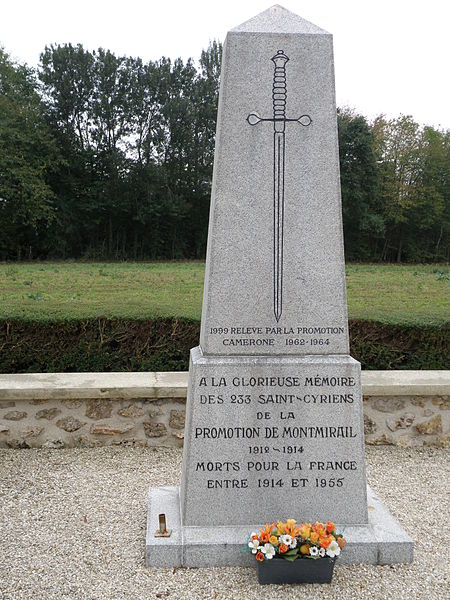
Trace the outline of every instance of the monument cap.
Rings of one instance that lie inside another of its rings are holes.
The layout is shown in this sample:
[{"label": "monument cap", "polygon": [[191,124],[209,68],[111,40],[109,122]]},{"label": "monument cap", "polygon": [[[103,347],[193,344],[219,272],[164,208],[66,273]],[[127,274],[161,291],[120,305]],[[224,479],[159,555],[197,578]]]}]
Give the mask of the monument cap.
[{"label": "monument cap", "polygon": [[295,14],[281,6],[276,4],[252,18],[230,30],[230,33],[274,33],[313,34],[332,35],[323,29]]}]

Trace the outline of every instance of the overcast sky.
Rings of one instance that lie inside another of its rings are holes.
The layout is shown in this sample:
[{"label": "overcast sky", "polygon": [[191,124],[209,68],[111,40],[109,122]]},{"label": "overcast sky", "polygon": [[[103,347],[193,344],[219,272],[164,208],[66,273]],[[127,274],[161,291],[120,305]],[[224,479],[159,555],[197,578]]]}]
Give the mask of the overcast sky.
[{"label": "overcast sky", "polygon": [[[281,5],[334,34],[337,106],[349,106],[370,118],[382,113],[393,118],[401,113],[412,115],[418,123],[450,128],[449,28],[450,4],[447,0],[371,0],[284,0]],[[213,39],[223,41],[228,30],[263,11],[276,2],[260,0],[124,0],[3,0],[0,4],[0,43],[15,60],[36,66],[46,43],[82,43],[85,48],[92,50],[101,46],[116,53],[141,57],[145,60],[156,60],[162,56],[198,59],[202,49]]]}]

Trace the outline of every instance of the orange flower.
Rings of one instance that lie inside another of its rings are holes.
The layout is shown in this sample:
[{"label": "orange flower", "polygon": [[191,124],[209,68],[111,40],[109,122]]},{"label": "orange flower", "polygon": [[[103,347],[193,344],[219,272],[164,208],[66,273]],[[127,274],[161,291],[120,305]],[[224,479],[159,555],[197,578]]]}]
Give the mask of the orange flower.
[{"label": "orange flower", "polygon": [[317,532],[313,531],[310,535],[309,537],[311,541],[312,542],[316,542],[319,540],[319,536]]},{"label": "orange flower", "polygon": [[334,531],[335,526],[333,522],[327,521],[326,526],[326,531],[329,533],[333,533]]},{"label": "orange flower", "polygon": [[264,554],[260,551],[258,552],[257,552],[256,556],[256,560],[260,562],[262,562],[264,559]]},{"label": "orange flower", "polygon": [[320,546],[325,549],[327,549],[329,545],[330,545],[332,540],[331,537],[324,537],[320,542]]},{"label": "orange flower", "polygon": [[257,534],[254,534],[251,536],[251,540],[259,540],[259,538]]},{"label": "orange flower", "polygon": [[317,523],[313,526],[314,531],[315,531],[320,535],[318,536],[324,535],[326,534],[326,530],[323,524],[319,522],[315,522]]},{"label": "orange flower", "polygon": [[337,542],[341,550],[343,549],[346,543],[346,540],[342,537],[341,537],[337,539]]},{"label": "orange flower", "polygon": [[288,546],[285,544],[281,544],[279,548],[279,552],[282,553],[284,553],[288,551]]},{"label": "orange flower", "polygon": [[269,543],[273,544],[272,545],[277,547],[279,543],[278,540],[279,539],[275,536],[273,535],[269,537]]},{"label": "orange flower", "polygon": [[269,541],[269,537],[272,535],[272,531],[274,528],[274,523],[269,524],[267,522],[264,528],[260,530],[260,538],[263,543],[267,543]]},{"label": "orange flower", "polygon": [[303,555],[309,554],[309,550],[310,546],[309,544],[304,544],[300,546],[300,550],[301,554],[305,554]]}]

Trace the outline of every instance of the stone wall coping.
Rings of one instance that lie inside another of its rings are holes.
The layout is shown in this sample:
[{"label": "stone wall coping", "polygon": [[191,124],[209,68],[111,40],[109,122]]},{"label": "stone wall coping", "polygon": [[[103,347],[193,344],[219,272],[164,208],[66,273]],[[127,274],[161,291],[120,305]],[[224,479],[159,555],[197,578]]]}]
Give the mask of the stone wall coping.
[{"label": "stone wall coping", "polygon": [[[109,398],[127,399],[148,398],[185,398],[187,394],[188,372],[119,372],[117,373],[41,373],[0,375],[0,400],[29,399]],[[433,396],[450,394],[450,370],[432,371],[394,370],[390,371],[362,371],[362,388],[364,396]]]}]

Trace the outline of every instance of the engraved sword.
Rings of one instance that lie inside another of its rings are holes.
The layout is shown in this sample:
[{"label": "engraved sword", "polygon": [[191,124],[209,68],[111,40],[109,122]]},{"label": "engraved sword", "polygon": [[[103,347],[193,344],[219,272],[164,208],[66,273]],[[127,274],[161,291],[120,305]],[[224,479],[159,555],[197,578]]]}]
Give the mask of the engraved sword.
[{"label": "engraved sword", "polygon": [[262,118],[255,112],[249,114],[246,121],[253,126],[263,121],[273,122],[274,130],[273,155],[273,308],[276,321],[280,320],[282,314],[283,298],[283,258],[284,236],[284,207],[285,185],[285,136],[286,122],[297,122],[304,126],[309,126],[312,121],[311,117],[305,114],[295,119],[286,118],[287,87],[286,82],[286,63],[290,60],[283,50],[279,50],[271,59],[274,64],[273,86],[272,90],[273,112],[273,118]]}]

